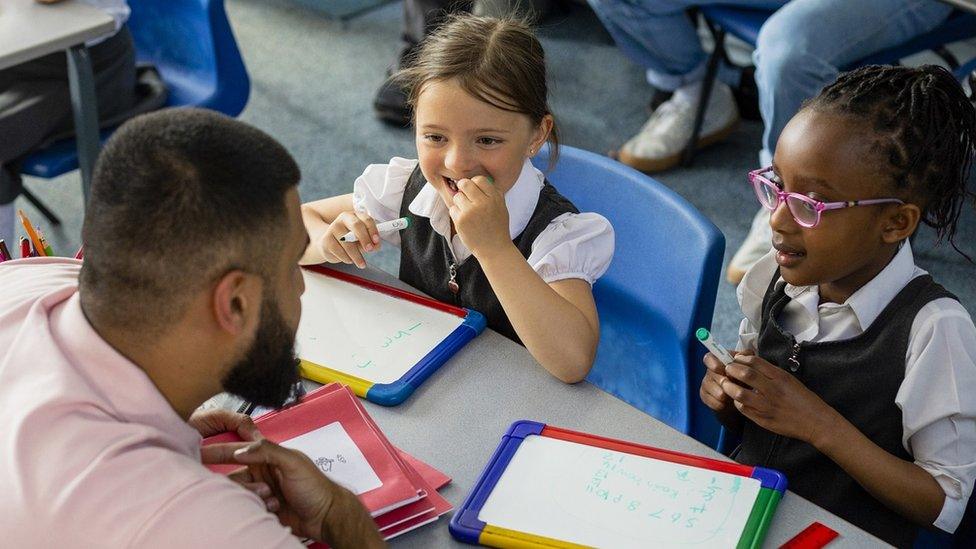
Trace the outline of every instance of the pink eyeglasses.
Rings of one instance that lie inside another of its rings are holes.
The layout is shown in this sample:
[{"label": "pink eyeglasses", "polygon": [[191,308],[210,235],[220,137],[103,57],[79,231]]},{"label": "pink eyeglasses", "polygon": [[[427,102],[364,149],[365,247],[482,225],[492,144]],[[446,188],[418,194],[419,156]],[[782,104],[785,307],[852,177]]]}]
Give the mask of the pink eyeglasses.
[{"label": "pink eyeglasses", "polygon": [[804,228],[814,228],[820,223],[822,211],[859,206],[874,205],[888,203],[905,204],[902,200],[891,198],[875,199],[835,202],[823,202],[795,192],[786,192],[764,175],[773,172],[772,166],[749,172],[748,177],[753,186],[757,197],[762,206],[771,211],[775,211],[784,200],[795,221]]}]

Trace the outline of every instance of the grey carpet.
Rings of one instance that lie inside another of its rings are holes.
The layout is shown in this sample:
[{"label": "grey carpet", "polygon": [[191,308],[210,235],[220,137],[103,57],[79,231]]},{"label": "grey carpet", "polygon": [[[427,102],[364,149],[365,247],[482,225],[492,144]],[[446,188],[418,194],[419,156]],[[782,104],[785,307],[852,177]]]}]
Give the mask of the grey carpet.
[{"label": "grey carpet", "polygon": [[[391,156],[416,156],[411,131],[391,128],[373,119],[371,99],[397,49],[401,4],[389,4],[345,23],[329,20],[306,6],[286,0],[228,0],[227,10],[252,80],[250,102],[240,118],[272,134],[292,152],[302,169],[301,196],[306,200],[350,192],[352,183],[368,163],[387,161]],[[617,147],[644,123],[649,93],[640,70],[617,50],[587,8],[575,6],[567,13],[558,14],[542,22],[540,32],[548,58],[553,107],[564,144],[600,152]],[[729,141],[700,153],[693,166],[660,174],[657,178],[689,200],[717,225],[727,238],[726,262],[744,237],[757,206],[744,174],[756,167],[761,131],[759,122],[743,122]],[[976,310],[975,267],[948,247],[935,248],[932,230],[923,229],[916,244],[916,261],[958,296],[970,311]],[[81,206],[79,177],[75,172],[53,180],[28,179],[28,185],[66,219],[61,230],[47,230],[55,250],[62,255],[76,249],[80,240]],[[723,281],[719,287],[713,331],[721,341],[733,346],[740,316],[732,286]],[[971,255],[975,253],[976,217],[970,207],[965,213],[958,240]],[[371,258],[372,263],[395,274],[398,262],[398,252],[385,249]],[[17,203],[38,220],[40,216],[21,198]]]}]

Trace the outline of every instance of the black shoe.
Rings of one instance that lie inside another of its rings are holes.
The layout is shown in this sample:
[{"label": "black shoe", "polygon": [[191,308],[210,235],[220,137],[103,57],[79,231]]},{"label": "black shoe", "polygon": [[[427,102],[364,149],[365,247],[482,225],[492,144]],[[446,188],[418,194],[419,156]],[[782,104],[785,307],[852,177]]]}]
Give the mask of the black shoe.
[{"label": "black shoe", "polygon": [[755,66],[744,67],[741,75],[739,85],[732,89],[740,115],[743,119],[761,121],[761,114],[759,109],[758,90],[755,80]]},{"label": "black shoe", "polygon": [[406,91],[400,86],[394,83],[388,78],[380,87],[375,97],[373,106],[376,114],[379,119],[389,124],[401,127],[407,127],[411,125],[412,113],[408,101]]},{"label": "black shoe", "polygon": [[673,92],[665,91],[655,88],[653,88],[654,91],[647,107],[648,113],[652,113],[662,104],[668,100],[673,96]]}]

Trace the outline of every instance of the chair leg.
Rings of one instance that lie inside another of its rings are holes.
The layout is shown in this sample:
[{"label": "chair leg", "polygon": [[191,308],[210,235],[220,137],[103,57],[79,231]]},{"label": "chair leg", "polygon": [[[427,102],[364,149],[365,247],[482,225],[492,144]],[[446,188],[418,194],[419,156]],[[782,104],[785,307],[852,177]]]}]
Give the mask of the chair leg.
[{"label": "chair leg", "polygon": [[724,39],[725,34],[724,30],[715,28],[709,23],[709,28],[714,36],[715,46],[706,66],[706,72],[703,80],[698,102],[692,134],[685,148],[682,162],[682,166],[689,166],[693,159],[697,143],[703,122],[706,109],[717,73],[719,60],[725,56]]},{"label": "chair leg", "polygon": [[25,187],[21,189],[21,193],[25,199],[29,202],[54,226],[61,226],[61,219],[49,209],[37,196],[32,193]]}]

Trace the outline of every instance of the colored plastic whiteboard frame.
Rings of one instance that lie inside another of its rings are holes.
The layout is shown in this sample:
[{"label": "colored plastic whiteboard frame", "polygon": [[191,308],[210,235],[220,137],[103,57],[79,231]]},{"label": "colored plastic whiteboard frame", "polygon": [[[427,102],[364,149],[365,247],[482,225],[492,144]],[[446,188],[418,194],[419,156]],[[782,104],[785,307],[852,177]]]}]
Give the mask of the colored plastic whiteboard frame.
[{"label": "colored plastic whiteboard frame", "polygon": [[301,359],[301,376],[320,383],[339,382],[348,386],[359,396],[380,405],[394,406],[403,402],[434,372],[453,356],[456,352],[482,332],[486,326],[486,318],[480,313],[473,310],[454,306],[429,298],[340,271],[323,265],[302,267],[308,270],[400,299],[438,310],[465,319],[459,326],[399,379],[391,383],[375,383]]},{"label": "colored plastic whiteboard frame", "polygon": [[510,426],[472,491],[453,517],[449,525],[450,532],[455,539],[465,543],[507,548],[579,548],[579,545],[529,533],[512,531],[485,523],[478,518],[485,503],[525,438],[532,435],[543,436],[710,470],[757,479],[762,486],[736,549],[757,549],[761,546],[776,508],[787,487],[786,477],[778,471],[696,456],[549,426],[539,422],[520,420]]}]

